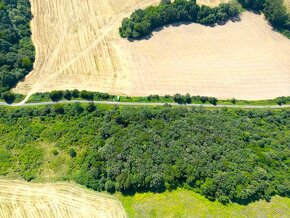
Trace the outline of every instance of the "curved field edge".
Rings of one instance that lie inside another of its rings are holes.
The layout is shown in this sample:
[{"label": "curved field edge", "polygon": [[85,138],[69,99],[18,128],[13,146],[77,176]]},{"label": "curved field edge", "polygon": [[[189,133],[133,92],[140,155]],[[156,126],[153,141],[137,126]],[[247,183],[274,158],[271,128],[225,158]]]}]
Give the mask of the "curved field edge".
[{"label": "curved field edge", "polygon": [[147,193],[140,193],[133,196],[125,196],[119,193],[115,195],[122,202],[129,217],[140,217],[144,218],[149,217],[222,217],[224,218],[231,217],[290,217],[290,199],[285,197],[276,196],[269,202],[262,200],[255,202],[245,206],[233,203],[228,205],[224,205],[218,202],[212,202],[199,194],[189,190],[179,188],[171,192],[167,191],[161,194]]},{"label": "curved field edge", "polygon": [[54,183],[30,183],[17,180],[11,180],[0,178],[0,216],[3,217],[118,217],[123,218],[127,216],[122,205],[114,196],[107,194],[95,192],[76,184],[60,182]]},{"label": "curved field edge", "polygon": [[[122,18],[127,16],[137,8],[142,8],[155,4],[160,1],[149,0],[145,1],[138,0],[130,1],[121,0],[117,1],[106,1],[106,3],[87,0],[80,6],[77,2],[72,0],[67,2],[58,4],[53,1],[41,1],[33,0],[33,5],[35,16],[32,22],[34,41],[41,45],[37,46],[37,56],[34,71],[27,76],[24,82],[19,83],[14,91],[25,94],[30,93],[50,91],[56,89],[84,89],[92,91],[99,91],[132,96],[147,95],[154,93],[165,94],[174,94],[178,92],[185,94],[187,92],[194,94],[232,98],[261,99],[258,94],[265,98],[272,98],[283,95],[288,95],[288,90],[283,85],[289,81],[288,75],[275,76],[273,83],[269,83],[274,74],[265,75],[262,79],[260,75],[241,75],[242,78],[234,78],[229,74],[225,76],[221,73],[221,75],[203,73],[198,81],[199,76],[189,72],[199,74],[201,62],[197,60],[196,71],[190,71],[189,67],[194,66],[190,61],[179,65],[190,66],[182,72],[176,73],[172,67],[167,71],[166,65],[162,65],[160,61],[154,59],[149,52],[143,51],[146,55],[148,64],[140,62],[131,61],[124,63],[128,60],[126,56],[134,55],[123,42],[119,42],[118,29]],[[253,63],[236,65],[232,63],[239,71],[253,69],[258,65],[259,71],[265,71],[259,67],[265,65],[257,64],[253,59]],[[36,27],[45,25],[41,22],[52,20],[51,15],[56,22],[46,25],[46,30]],[[234,54],[224,54],[225,58],[229,57],[234,62],[238,57]],[[100,10],[96,13],[92,10],[89,14],[85,6],[90,4],[92,9]],[[140,71],[134,70],[135,65],[148,66],[148,70],[141,67]],[[236,35],[254,36],[258,34],[240,32]],[[254,57],[271,58],[263,56],[270,53],[261,51],[263,55],[258,54]],[[191,61],[193,54],[186,50],[185,54]],[[59,35],[59,29],[66,29],[66,35]],[[265,38],[277,37],[273,31]],[[219,68],[218,61],[212,61],[213,66]],[[79,27],[82,20],[88,20],[84,26]],[[168,57],[166,63],[172,57],[165,50],[164,52]],[[237,36],[233,36],[224,43],[229,43]],[[210,75],[211,81],[207,80],[203,75]],[[75,15],[70,12],[69,8],[74,8]],[[173,39],[167,39],[174,42],[175,35],[173,34]],[[224,96],[224,91],[230,94]],[[72,50],[71,44],[76,45]],[[266,31],[263,26],[261,32]],[[260,83],[255,83],[252,81],[260,81]],[[126,51],[121,47],[126,46]],[[84,35],[88,37],[84,41]],[[65,40],[67,36],[71,40]],[[228,61],[227,66],[232,62]],[[283,63],[277,61],[285,67]],[[181,69],[176,64],[176,68]],[[273,84],[273,88],[268,86]],[[248,96],[242,95],[244,92]],[[44,41],[49,43],[40,43]],[[255,90],[250,93],[251,89]]]}]

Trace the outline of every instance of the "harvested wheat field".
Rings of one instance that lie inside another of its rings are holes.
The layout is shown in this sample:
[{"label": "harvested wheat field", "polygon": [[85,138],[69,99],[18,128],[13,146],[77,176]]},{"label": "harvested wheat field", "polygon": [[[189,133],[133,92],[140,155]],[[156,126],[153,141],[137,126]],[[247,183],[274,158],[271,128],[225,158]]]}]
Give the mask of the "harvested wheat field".
[{"label": "harvested wheat field", "polygon": [[286,8],[288,9],[289,12],[290,10],[290,0],[284,0]]},{"label": "harvested wheat field", "polygon": [[[36,60],[33,71],[26,77],[25,81],[18,84],[14,91],[25,94],[55,90],[74,89],[107,92],[113,94],[144,96],[152,94],[161,94],[190,93],[194,95],[206,95],[220,98],[259,99],[273,98],[279,96],[290,95],[290,40],[278,33],[273,31],[261,15],[256,15],[248,12],[243,13],[239,22],[230,22],[225,25],[212,28],[195,24],[167,27],[158,32],[154,32],[152,37],[147,40],[130,42],[119,37],[118,30],[122,19],[136,9],[159,3],[159,0],[86,0],[82,1],[72,0],[65,1],[53,0],[31,0],[34,17],[32,24],[33,40],[36,47]],[[219,0],[201,0],[197,2],[213,6],[225,1]]]},{"label": "harvested wheat field", "polygon": [[120,202],[113,197],[88,190],[72,184],[66,183],[44,184],[33,184],[25,182],[5,180],[0,180],[0,217],[5,217],[16,218],[25,217],[29,218],[34,217],[77,217],[75,218],[84,217],[127,217]]},{"label": "harvested wheat field", "polygon": [[134,81],[131,87],[130,94],[135,95],[149,94],[148,89],[151,93],[168,94],[173,94],[178,92],[204,95],[209,96],[215,96],[219,98],[229,98],[234,97],[240,99],[247,99],[251,100],[272,98],[285,95],[290,95],[290,40],[278,33],[274,32],[261,15],[246,12],[241,15],[241,22],[230,22],[225,25],[212,28],[196,24],[176,26],[170,26],[159,32],[154,32],[150,40],[145,40],[130,42],[123,40],[119,41],[120,50],[124,59],[124,65],[128,66],[128,71],[131,72],[129,81]]},{"label": "harvested wheat field", "polygon": [[36,60],[34,66],[34,70],[26,77],[24,82],[19,84],[14,91],[26,94],[29,92],[46,91],[57,89],[82,89],[115,93],[126,94],[126,89],[128,81],[126,72],[123,71],[120,62],[120,57],[118,57],[112,43],[114,39],[119,38],[118,29],[121,24],[122,18],[128,16],[137,8],[142,8],[159,2],[159,0],[84,0],[68,0],[64,1],[56,0],[31,0],[32,11],[34,18],[31,23],[32,37],[36,50]]}]

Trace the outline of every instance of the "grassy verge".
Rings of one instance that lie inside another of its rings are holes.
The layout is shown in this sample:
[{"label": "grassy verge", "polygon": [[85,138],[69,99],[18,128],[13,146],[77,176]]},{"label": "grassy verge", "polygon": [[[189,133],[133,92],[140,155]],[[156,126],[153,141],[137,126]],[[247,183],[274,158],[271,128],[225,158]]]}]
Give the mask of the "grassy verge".
[{"label": "grassy verge", "polygon": [[[88,92],[82,93],[82,91],[76,91],[79,93],[75,95],[71,94],[75,91],[59,91],[57,101],[66,100],[85,100],[104,101],[129,102],[152,103],[172,103],[176,102],[182,104],[209,104],[232,105],[247,105],[258,106],[256,105],[264,106],[282,104],[290,104],[290,97],[279,97],[274,99],[262,100],[236,100],[238,99],[219,100],[213,97],[200,96],[196,96],[184,95],[177,94],[173,96],[165,95],[167,96],[152,95],[145,97],[141,97],[143,96],[138,97],[120,96],[110,95],[106,93],[92,92]],[[29,99],[27,103],[48,102],[52,101],[51,93],[34,93]],[[65,92],[71,92],[70,98],[65,98]]]},{"label": "grassy verge", "polygon": [[246,206],[233,203],[228,205],[224,205],[218,202],[213,202],[194,192],[184,189],[178,189],[171,192],[167,191],[161,194],[147,193],[139,193],[134,196],[125,196],[119,193],[116,194],[117,198],[121,201],[129,217],[224,217],[286,217],[290,217],[290,199],[277,196],[272,198],[271,202],[267,202],[262,200],[250,204]]}]

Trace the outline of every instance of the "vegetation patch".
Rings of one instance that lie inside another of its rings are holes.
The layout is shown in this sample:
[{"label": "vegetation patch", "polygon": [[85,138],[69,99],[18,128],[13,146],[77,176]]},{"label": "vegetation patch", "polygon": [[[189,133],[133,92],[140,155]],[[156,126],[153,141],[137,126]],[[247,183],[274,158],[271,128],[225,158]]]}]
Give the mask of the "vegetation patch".
[{"label": "vegetation patch", "polygon": [[278,105],[284,105],[290,103],[290,96],[286,97],[284,96],[273,99],[263,100],[255,100],[251,101],[245,100],[239,100],[234,98],[225,100],[218,99],[214,97],[202,96],[191,96],[190,94],[182,95],[178,93],[172,96],[168,95],[163,96],[155,95],[150,95],[146,97],[141,97],[120,96],[110,95],[107,93],[94,92],[84,91],[80,91],[76,90],[55,91],[43,93],[36,93],[29,97],[28,103],[47,102],[53,101],[56,102],[66,100],[68,101],[73,100],[103,101],[129,102],[156,103],[167,103],[190,104],[210,104],[215,105],[219,104],[224,105],[257,105],[261,106]]},{"label": "vegetation patch", "polygon": [[[31,33],[29,23],[32,17],[29,0],[1,0],[0,3],[0,94],[3,99],[10,93],[2,93],[7,91],[17,84],[21,79],[31,71],[35,57],[35,53],[33,44],[31,40]],[[11,97],[8,101],[12,101]]]},{"label": "vegetation patch", "polygon": [[218,23],[223,23],[227,22],[231,18],[237,17],[240,11],[239,5],[234,2],[220,4],[218,7],[212,8],[204,5],[200,6],[196,4],[196,0],[176,0],[172,2],[169,0],[162,0],[158,6],[151,6],[143,10],[141,9],[136,10],[129,18],[123,18],[122,25],[119,30],[121,37],[131,39],[139,39],[152,33],[153,30],[157,28],[165,25],[174,23],[179,22],[194,22],[199,23],[205,25],[214,25]]},{"label": "vegetation patch", "polygon": [[[218,200],[223,203],[236,202],[244,204],[260,199],[270,200],[273,195],[289,196],[289,171],[290,111],[286,109],[268,110],[214,109],[208,110],[201,108],[137,107],[94,106],[92,102],[87,105],[76,104],[59,104],[50,106],[17,108],[0,108],[0,121],[1,175],[18,175],[28,180],[46,178],[43,170],[53,166],[65,166],[62,175],[58,174],[58,178],[73,180],[90,188],[100,191],[105,190],[110,192],[119,191],[126,194],[132,194],[145,191],[162,192],[166,190],[173,190],[179,187],[185,187],[201,194],[212,200]],[[49,145],[49,149],[45,149],[45,144]]]},{"label": "vegetation patch", "polygon": [[218,202],[213,202],[194,192],[184,189],[178,189],[171,192],[157,193],[139,193],[133,196],[125,196],[119,193],[116,195],[122,202],[129,217],[140,217],[144,218],[149,217],[212,217],[265,217],[286,217],[290,215],[290,199],[277,196],[272,198],[271,202],[267,202],[263,200],[258,201],[245,206],[234,203],[228,205],[224,205]]},{"label": "vegetation patch", "polygon": [[[124,38],[133,39],[139,39],[152,33],[156,28],[178,22],[194,22],[206,25],[214,25],[224,23],[233,18],[237,17],[242,10],[235,0],[228,3],[222,3],[218,6],[214,8],[209,7],[204,5],[200,6],[196,4],[196,0],[176,0],[172,2],[171,0],[162,0],[158,6],[151,6],[143,10],[141,9],[136,10],[129,18],[123,18],[122,25],[119,30],[120,36]],[[260,12],[264,12],[266,18],[272,25],[274,27],[289,38],[290,36],[290,16],[285,5],[283,0],[237,0],[244,8]]]}]

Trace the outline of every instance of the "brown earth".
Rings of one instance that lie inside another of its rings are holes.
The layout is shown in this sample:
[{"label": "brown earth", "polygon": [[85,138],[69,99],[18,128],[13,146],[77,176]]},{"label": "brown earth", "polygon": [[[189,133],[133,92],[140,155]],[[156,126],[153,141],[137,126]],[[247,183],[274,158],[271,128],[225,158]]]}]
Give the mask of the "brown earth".
[{"label": "brown earth", "polygon": [[[159,2],[159,0],[85,0],[81,1],[73,0],[62,1],[56,0],[31,0],[34,17],[32,24],[33,40],[36,47],[36,60],[33,71],[26,77],[25,81],[18,84],[14,91],[25,94],[55,90],[74,89],[108,92],[114,94],[138,96],[138,95],[188,93],[195,95],[208,95],[220,98],[259,99],[271,98],[284,95],[290,95],[290,41],[280,34],[273,31],[262,16],[246,13],[242,14],[240,22],[230,22],[225,25],[213,28],[195,24],[167,27],[158,32],[154,32],[152,37],[148,40],[130,42],[125,39],[119,39],[118,30],[122,19],[138,8],[142,8]],[[212,7],[221,1],[211,0],[199,0]]]}]

